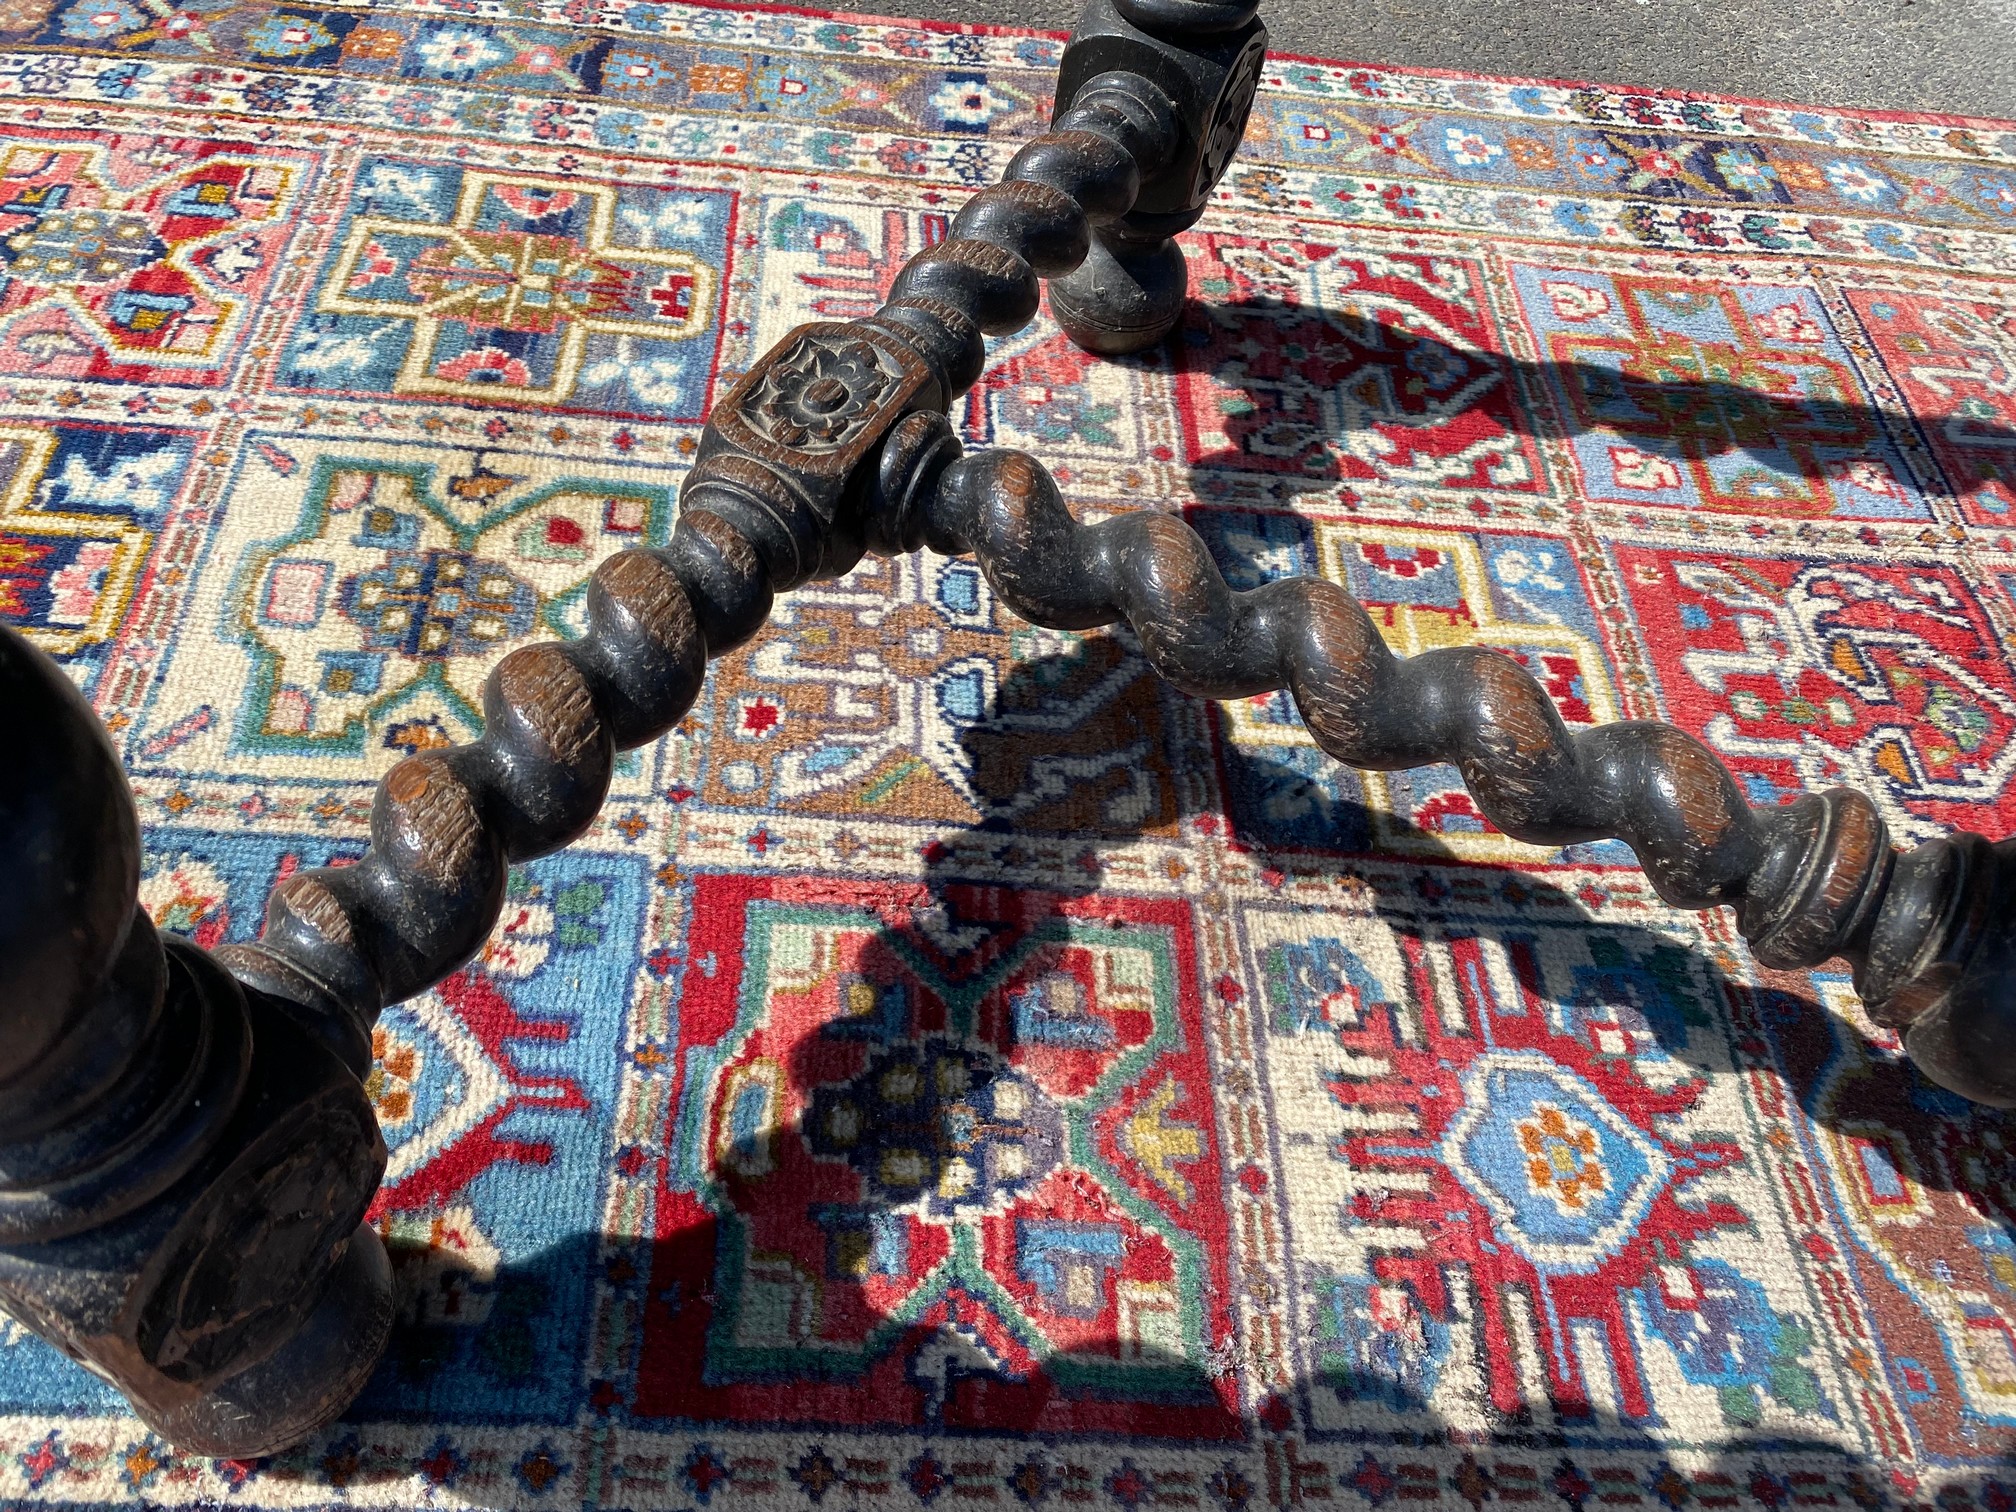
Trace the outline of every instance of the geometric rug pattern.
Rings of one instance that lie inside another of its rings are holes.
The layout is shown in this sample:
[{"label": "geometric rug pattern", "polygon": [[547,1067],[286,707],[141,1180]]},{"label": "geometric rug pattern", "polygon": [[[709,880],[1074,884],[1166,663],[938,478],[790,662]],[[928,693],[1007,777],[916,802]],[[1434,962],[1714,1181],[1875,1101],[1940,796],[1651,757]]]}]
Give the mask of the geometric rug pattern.
[{"label": "geometric rug pattern", "polygon": [[[379,1022],[370,1089],[393,1154],[373,1218],[397,1257],[402,1315],[384,1364],[346,1418],[295,1451],[251,1463],[192,1459],[142,1429],[104,1386],[11,1323],[0,1334],[0,1501],[9,1507],[1176,1508],[2010,1508],[2016,1495],[2016,1124],[1932,1088],[1860,1010],[1840,971],[1770,972],[1749,957],[1728,916],[1665,908],[1616,841],[1543,851],[1493,831],[1449,768],[1357,774],[1324,760],[1283,695],[1206,706],[1157,683],[1128,633],[1033,630],[1006,612],[971,562],[918,555],[793,592],[666,739],[620,759],[610,800],[585,840],[516,874],[503,920],[475,963]],[[588,573],[610,551],[665,539],[708,405],[792,324],[861,315],[1047,119],[1054,37],[648,0],[0,1],[0,612],[64,665],[114,733],[146,825],[145,905],[203,945],[250,937],[276,879],[362,850],[371,785],[402,755],[477,734],[483,675],[512,646],[581,630]],[[988,375],[954,415],[970,443],[1038,452],[1082,512],[1180,511],[1240,586],[1307,571],[1347,584],[1401,652],[1482,643],[1525,664],[1575,724],[1663,717],[1710,743],[1760,804],[1835,782],[1869,793],[1900,840],[2016,825],[2016,126],[1271,59],[1243,154],[1187,245],[1193,301],[1165,346],[1117,363],[1078,353],[1047,317],[993,344]]]}]

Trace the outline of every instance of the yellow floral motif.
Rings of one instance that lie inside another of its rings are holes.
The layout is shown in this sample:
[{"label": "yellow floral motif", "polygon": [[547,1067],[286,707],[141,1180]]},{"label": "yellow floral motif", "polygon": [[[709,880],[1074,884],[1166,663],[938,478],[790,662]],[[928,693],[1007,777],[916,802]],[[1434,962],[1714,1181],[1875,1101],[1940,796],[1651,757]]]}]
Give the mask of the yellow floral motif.
[{"label": "yellow floral motif", "polygon": [[136,1489],[144,1485],[155,1472],[163,1468],[166,1462],[156,1451],[156,1443],[151,1438],[139,1442],[129,1448],[125,1457],[125,1476],[130,1486]]},{"label": "yellow floral motif", "polygon": [[1170,1116],[1182,1090],[1173,1079],[1165,1080],[1124,1123],[1119,1137],[1124,1148],[1174,1201],[1187,1205],[1195,1196],[1189,1180],[1177,1166],[1202,1159],[1207,1154],[1200,1129]]},{"label": "yellow floral motif", "polygon": [[1527,1176],[1534,1191],[1550,1196],[1563,1211],[1580,1213],[1587,1199],[1606,1190],[1606,1177],[1599,1158],[1597,1137],[1591,1128],[1569,1119],[1558,1107],[1541,1104],[1532,1116],[1516,1125],[1517,1138],[1527,1157]]},{"label": "yellow floral motif", "polygon": [[420,1059],[418,1050],[411,1044],[395,1038],[383,1027],[374,1029],[372,1036],[374,1063],[365,1083],[365,1089],[373,1104],[381,1125],[391,1128],[403,1123],[413,1115],[412,1086],[419,1073]]},{"label": "yellow floral motif", "polygon": [[396,29],[368,26],[358,26],[342,41],[341,54],[347,60],[391,61],[399,57],[406,44],[405,35]]},{"label": "yellow floral motif", "polygon": [[1797,189],[1823,192],[1829,188],[1824,172],[1817,166],[1799,159],[1773,159],[1772,164],[1782,181],[1789,187]]},{"label": "yellow floral motif", "polygon": [[[499,382],[509,383],[515,399],[559,404],[572,394],[592,335],[677,340],[699,334],[714,320],[718,275],[710,265],[684,250],[622,244],[614,187],[586,187],[570,181],[470,173],[450,224],[363,216],[354,221],[335,273],[320,293],[317,308],[325,313],[413,320],[417,336],[392,386],[395,393],[493,400]],[[436,344],[451,327],[558,335],[560,355],[543,388],[507,359],[492,367],[467,353],[472,368],[437,362]],[[586,224],[579,237],[484,228],[480,223],[493,198],[528,193],[553,195],[556,203],[583,206]],[[374,286],[387,239],[419,240],[429,247],[409,268],[406,293],[397,297],[352,292]],[[633,278],[649,285],[665,278],[688,280],[689,297],[684,307],[648,317],[630,309],[623,293]]]}]

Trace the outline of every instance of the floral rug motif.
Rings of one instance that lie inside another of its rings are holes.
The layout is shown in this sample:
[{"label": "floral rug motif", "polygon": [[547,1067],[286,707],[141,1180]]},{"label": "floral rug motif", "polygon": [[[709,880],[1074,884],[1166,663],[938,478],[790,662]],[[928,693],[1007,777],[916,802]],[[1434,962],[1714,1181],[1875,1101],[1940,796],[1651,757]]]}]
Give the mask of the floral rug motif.
[{"label": "floral rug motif", "polygon": [[[481,959],[378,1024],[370,1088],[393,1153],[374,1219],[398,1258],[402,1318],[383,1366],[346,1419],[292,1453],[246,1464],[186,1458],[136,1424],[112,1392],[10,1323],[0,1330],[0,1503],[13,1507],[927,1508],[1981,1508],[2016,1506],[2016,1130],[1923,1082],[1834,971],[1763,971],[1723,915],[1665,909],[1615,842],[1541,852],[1493,831],[1449,769],[1357,774],[1323,760],[1283,696],[1206,707],[1157,684],[1127,634],[1041,632],[1013,621],[970,562],[917,556],[794,592],[667,740],[624,758],[593,833],[522,872]],[[1055,37],[645,0],[0,0],[0,613],[66,666],[115,734],[148,829],[143,902],[204,945],[249,937],[277,877],[362,850],[370,788],[401,754],[475,736],[485,670],[528,639],[578,633],[593,564],[624,545],[664,541],[709,403],[792,324],[862,315],[1048,116]],[[1241,159],[1187,246],[1194,299],[1166,346],[1122,363],[1077,353],[1047,318],[1003,341],[957,418],[970,442],[1038,452],[1082,511],[1181,510],[1239,585],[1311,571],[1349,585],[1402,652],[1483,643],[1524,663],[1576,724],[1664,717],[1712,744],[1760,804],[1835,782],[1871,793],[1900,841],[2016,822],[2016,126],[1273,59]]]}]

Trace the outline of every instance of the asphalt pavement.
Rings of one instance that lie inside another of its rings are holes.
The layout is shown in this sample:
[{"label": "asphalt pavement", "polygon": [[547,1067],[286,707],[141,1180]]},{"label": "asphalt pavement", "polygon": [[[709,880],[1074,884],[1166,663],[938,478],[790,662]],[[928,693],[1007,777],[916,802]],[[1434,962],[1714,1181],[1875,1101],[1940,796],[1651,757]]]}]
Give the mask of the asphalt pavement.
[{"label": "asphalt pavement", "polygon": [[[1671,88],[1791,102],[2016,119],[2016,0],[1515,0],[1263,0],[1274,52],[1491,74]],[[911,16],[1067,30],[1079,6],[1074,0],[893,0],[891,6]],[[849,8],[878,8],[857,0]]]}]

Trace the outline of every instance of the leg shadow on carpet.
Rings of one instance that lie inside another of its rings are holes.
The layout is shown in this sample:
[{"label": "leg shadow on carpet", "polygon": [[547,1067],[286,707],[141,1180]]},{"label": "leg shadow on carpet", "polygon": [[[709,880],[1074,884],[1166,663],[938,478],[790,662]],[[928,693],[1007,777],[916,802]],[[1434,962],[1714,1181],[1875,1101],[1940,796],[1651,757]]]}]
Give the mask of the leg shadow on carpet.
[{"label": "leg shadow on carpet", "polygon": [[1269,485],[1289,498],[1344,488],[1343,505],[1357,480],[1414,472],[1422,482],[1516,489],[1529,481],[1517,439],[1566,441],[1587,480],[1600,458],[1609,486],[1594,502],[1830,516],[1850,489],[1867,508],[1909,483],[1955,496],[1990,480],[2016,478],[2016,430],[1963,411],[1915,415],[1854,402],[1825,354],[1724,348],[1719,368],[1714,347],[1696,339],[1663,347],[1653,333],[1603,329],[1558,343],[1565,359],[1528,360],[1439,338],[1421,324],[1394,324],[1364,313],[1259,300],[1194,306],[1170,346],[1179,370],[1244,396],[1222,408],[1228,445],[1193,463],[1193,491],[1206,504],[1252,492],[1240,483]]},{"label": "leg shadow on carpet", "polygon": [[[1663,1141],[1659,1115],[1691,1106],[1747,1047],[1845,1150],[1880,1126],[1900,1169],[1962,1191],[2007,1246],[2016,1233],[2009,1165],[1947,1160],[1953,1100],[1803,996],[1734,979],[1683,940],[1595,913],[1544,877],[1470,867],[1435,834],[1402,835],[1405,862],[1324,842],[1373,832],[1355,798],[1303,792],[1303,843],[1290,858],[1254,847],[1255,866],[1354,884],[1359,912],[1394,930],[1416,968],[1408,995],[1382,1002],[1353,976],[1351,933],[1278,945],[1266,960],[1283,988],[1269,1003],[1294,1054],[1318,1042],[1349,1052],[1320,1089],[1361,1115],[1328,1142],[1286,1110],[1274,1134],[1321,1166],[1358,1173],[1331,1204],[1372,1254],[1370,1286],[1335,1275],[1300,1233],[1277,1238],[1317,1299],[1290,1371],[1240,1355],[1229,1329],[1155,1318],[1187,1273],[1215,1293],[1266,1287],[1237,1229],[1167,1221],[1193,1211],[1209,1161],[1232,1166],[1179,1084],[1184,1023],[1160,1023],[1153,990],[1128,975],[1127,946],[1152,954],[1163,919],[1099,894],[1107,862],[1186,817],[1110,776],[1093,780],[1073,863],[1018,891],[990,881],[1026,842],[1007,817],[984,819],[936,848],[922,885],[892,896],[766,898],[769,1040],[724,1067],[708,1116],[715,1170],[709,1209],[640,1247],[581,1232],[483,1277],[441,1268],[438,1242],[403,1255],[409,1320],[334,1452],[354,1458],[371,1421],[428,1419],[459,1379],[535,1388],[549,1365],[534,1324],[594,1277],[635,1297],[634,1398],[611,1389],[594,1407],[607,1423],[706,1430],[754,1413],[814,1442],[763,1470],[818,1503],[829,1487],[901,1475],[926,1502],[989,1444],[1010,1447],[1010,1484],[1033,1503],[1072,1488],[1073,1446],[1092,1440],[1139,1452],[1139,1485],[1240,1506],[1349,1489],[1376,1506],[1410,1488],[1590,1503],[1624,1464],[1657,1494],[1787,1502],[1824,1483],[1882,1501],[1890,1472],[1833,1444],[1764,1430],[1766,1404],[1827,1410],[1806,1357],[1814,1323],[1772,1311],[1752,1282],[1712,1260],[1684,1266],[1669,1236],[1747,1223],[1723,1204],[1658,1191],[1624,1255],[1646,1278],[1619,1293],[1614,1268],[1584,1266],[1564,1225],[1549,1269],[1484,1240],[1469,1254],[1423,1253],[1409,1226],[1470,1194],[1409,1141],[1458,1078],[1480,1022],[1501,1061],[1494,1089],[1529,1112],[1526,1150],[1585,1210],[1659,1166],[1705,1169],[1743,1157],[1734,1143]],[[1157,685],[1117,635],[1020,665],[962,735],[980,798],[1005,814],[1081,766],[1069,694],[1104,676]],[[1588,1331],[1625,1327],[1626,1315],[1666,1340],[1690,1381],[1719,1395],[1723,1433],[1680,1446],[1629,1375],[1594,1376]],[[1642,1119],[1636,1175],[1626,1143],[1520,1084],[1522,1046],[1562,1046],[1565,1029],[1593,1047],[1577,1073]],[[1304,772],[1218,741],[1229,791],[1295,794]],[[1102,1115],[1082,1115],[1120,1056],[1159,1040],[1162,1057]],[[850,1428],[920,1433],[907,1465],[848,1455]],[[1466,1372],[1475,1380],[1472,1420],[1454,1424],[1430,1400],[1439,1379]],[[705,1444],[669,1473],[703,1487],[737,1467]],[[1501,1214],[1542,1254],[1546,1213]],[[1265,1443],[1266,1488],[1225,1453]],[[1835,1098],[1841,1064],[1856,1066],[1852,1111]],[[1206,1018],[1231,1004],[1188,982]],[[1515,984],[1523,1001],[1490,1003],[1491,981]],[[1443,1123],[1435,1143],[1462,1151],[1461,1123]],[[1149,1177],[1128,1189],[1111,1172],[1127,1164]],[[1411,1083],[1369,1067],[1376,1049]],[[1687,1473],[1658,1465],[1690,1449]],[[821,948],[845,968],[821,977]]]}]

